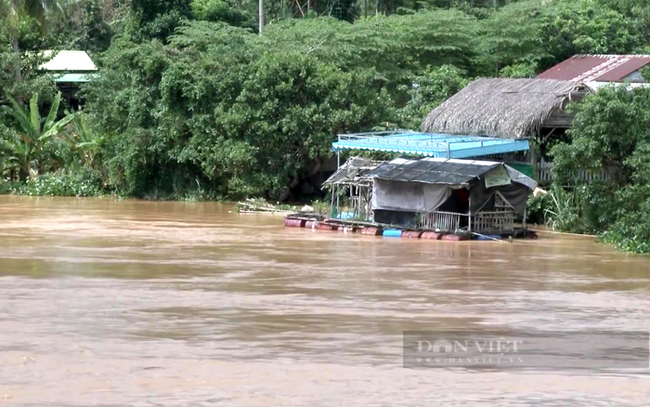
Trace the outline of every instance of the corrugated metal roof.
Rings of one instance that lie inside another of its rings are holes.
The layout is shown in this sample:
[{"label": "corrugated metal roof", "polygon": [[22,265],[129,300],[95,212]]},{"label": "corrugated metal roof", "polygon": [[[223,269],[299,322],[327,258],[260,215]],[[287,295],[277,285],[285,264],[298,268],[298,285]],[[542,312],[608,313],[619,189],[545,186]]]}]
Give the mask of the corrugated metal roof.
[{"label": "corrugated metal roof", "polygon": [[[39,67],[39,69],[50,71],[64,71],[73,72],[96,71],[98,69],[85,51],[58,51],[53,58]],[[47,50],[49,51],[43,51],[43,56],[47,58],[55,51]]]},{"label": "corrugated metal roof", "polygon": [[408,131],[348,134],[339,135],[339,141],[332,144],[333,151],[346,150],[367,150],[393,152],[414,155],[448,158],[461,158],[474,157],[512,152],[529,150],[528,140],[501,139],[489,137],[475,136],[463,136],[434,133],[424,133]]},{"label": "corrugated metal roof", "polygon": [[650,55],[576,55],[556,65],[537,76],[538,79],[547,79],[564,80],[580,82],[597,81],[606,81],[613,82],[622,81],[631,74],[637,71],[644,66],[650,63]]},{"label": "corrugated metal roof", "polygon": [[459,185],[466,184],[493,169],[504,164],[498,162],[466,160],[433,158],[426,158],[419,160],[410,160],[398,159],[381,165],[367,175],[373,178],[386,180],[408,182],[416,182],[436,184],[448,184]]},{"label": "corrugated metal roof", "polygon": [[339,168],[333,175],[324,182],[324,184],[346,183],[363,184],[372,184],[372,178],[368,177],[367,174],[381,164],[381,161],[374,161],[370,159],[361,157],[352,157],[346,161],[344,165]]},{"label": "corrugated metal roof", "polygon": [[453,159],[444,159],[430,157],[418,160],[412,160],[401,158],[395,159],[387,163],[382,164],[367,174],[368,177],[384,180],[406,182],[415,182],[431,184],[467,185],[499,167],[505,168],[511,180],[533,189],[537,188],[537,183],[531,178],[501,162]]}]

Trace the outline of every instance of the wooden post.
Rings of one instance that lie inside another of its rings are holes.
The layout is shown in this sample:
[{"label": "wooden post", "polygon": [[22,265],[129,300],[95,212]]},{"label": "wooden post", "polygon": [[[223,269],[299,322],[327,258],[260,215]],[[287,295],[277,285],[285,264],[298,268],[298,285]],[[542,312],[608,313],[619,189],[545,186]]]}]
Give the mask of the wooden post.
[{"label": "wooden post", "polygon": [[[339,193],[340,188],[337,188],[336,193],[336,214],[337,216],[340,210]],[[338,184],[337,185],[338,187]]]},{"label": "wooden post", "polygon": [[526,224],[527,212],[527,208],[524,209],[523,222],[523,229],[525,230],[527,228]]},{"label": "wooden post", "polygon": [[469,197],[468,217],[468,229],[471,233],[472,229],[472,223],[471,204],[471,191]]}]

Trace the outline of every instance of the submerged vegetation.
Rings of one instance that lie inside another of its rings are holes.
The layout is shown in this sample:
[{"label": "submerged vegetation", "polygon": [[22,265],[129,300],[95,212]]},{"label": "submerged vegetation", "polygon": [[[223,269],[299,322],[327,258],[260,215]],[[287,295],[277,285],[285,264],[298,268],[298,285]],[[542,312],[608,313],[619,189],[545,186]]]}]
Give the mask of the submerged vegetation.
[{"label": "submerged vegetation", "polygon": [[[203,0],[0,0],[0,179],[0,192],[88,196],[108,193],[153,199],[237,199],[251,196],[286,202],[321,193],[311,180],[331,155],[330,144],[337,133],[397,128],[418,128],[426,113],[477,77],[529,77],[577,53],[642,53],[649,47],[650,12],[644,0],[408,0],[301,2],[265,1],[265,27],[261,36],[257,31],[257,1]],[[647,136],[648,90],[628,92],[611,89],[587,98],[568,141],[552,150],[558,174],[567,190],[557,188],[546,200],[546,216],[556,228],[571,231],[604,233],[604,238],[627,250],[648,251],[650,238],[650,192],[647,181],[650,156]],[[45,49],[81,49],[89,51],[102,72],[97,79],[81,87],[77,97],[84,102],[82,110],[64,104],[51,77],[37,71]],[[616,178],[601,185],[575,185],[570,176],[576,168],[612,168]]]}]

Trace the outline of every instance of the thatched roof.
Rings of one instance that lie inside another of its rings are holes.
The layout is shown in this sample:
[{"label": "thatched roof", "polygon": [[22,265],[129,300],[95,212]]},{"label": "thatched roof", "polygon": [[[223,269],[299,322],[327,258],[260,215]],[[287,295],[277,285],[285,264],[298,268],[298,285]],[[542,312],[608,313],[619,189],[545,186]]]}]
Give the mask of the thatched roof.
[{"label": "thatched roof", "polygon": [[576,86],[575,82],[539,79],[499,79],[479,79],[473,82],[429,113],[422,124],[422,131],[433,133],[484,135],[505,138],[527,138],[536,134],[549,116],[557,109],[561,109],[572,91]]}]

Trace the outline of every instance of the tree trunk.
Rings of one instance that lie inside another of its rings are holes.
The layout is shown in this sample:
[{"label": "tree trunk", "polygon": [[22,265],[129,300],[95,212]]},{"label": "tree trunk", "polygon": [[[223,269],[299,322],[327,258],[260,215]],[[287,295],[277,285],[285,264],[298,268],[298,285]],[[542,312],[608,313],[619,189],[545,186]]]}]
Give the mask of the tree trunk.
[{"label": "tree trunk", "polygon": [[259,26],[258,31],[259,29],[259,35],[262,35],[264,23],[264,15],[263,0],[259,0],[258,10],[259,14]]},{"label": "tree trunk", "polygon": [[17,61],[16,72],[16,76],[17,82],[21,80],[20,58],[19,54],[20,54],[19,42],[17,37],[13,37],[12,42],[12,46],[13,50],[17,55],[18,56]]}]

